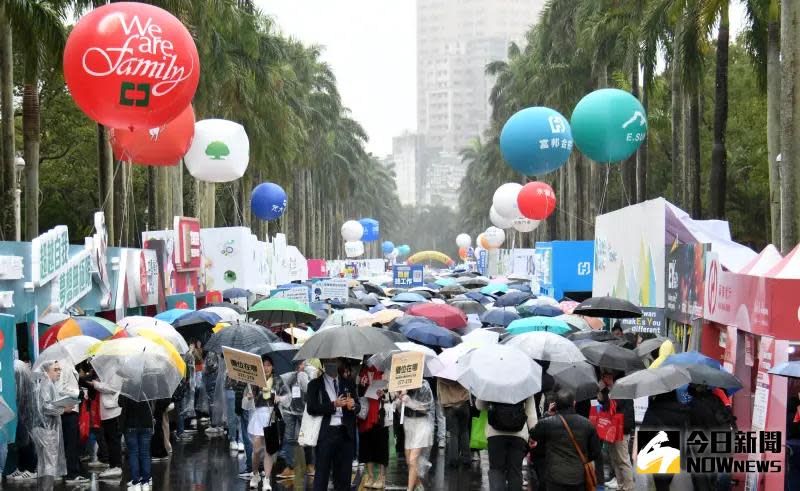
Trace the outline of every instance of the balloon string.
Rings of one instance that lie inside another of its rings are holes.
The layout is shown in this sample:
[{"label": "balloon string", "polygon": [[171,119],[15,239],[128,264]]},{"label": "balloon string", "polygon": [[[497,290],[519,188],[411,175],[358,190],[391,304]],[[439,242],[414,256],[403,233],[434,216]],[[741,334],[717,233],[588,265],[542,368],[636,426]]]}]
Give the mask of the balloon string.
[{"label": "balloon string", "polygon": [[606,164],[606,170],[605,181],[601,197],[600,204],[598,210],[598,214],[602,214],[606,195],[608,187],[610,174],[610,166]]},{"label": "balloon string", "polygon": [[623,178],[622,169],[621,167],[618,167],[618,174],[619,176],[622,193],[626,203],[629,207],[631,204],[630,198],[627,194],[625,183]]}]

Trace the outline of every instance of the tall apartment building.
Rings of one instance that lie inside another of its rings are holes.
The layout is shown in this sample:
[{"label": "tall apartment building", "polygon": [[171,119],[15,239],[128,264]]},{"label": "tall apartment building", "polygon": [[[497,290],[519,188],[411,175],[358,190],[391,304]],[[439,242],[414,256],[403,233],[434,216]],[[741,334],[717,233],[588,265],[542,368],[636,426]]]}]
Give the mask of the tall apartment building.
[{"label": "tall apartment building", "polygon": [[489,124],[491,108],[488,100],[494,80],[485,74],[485,66],[492,61],[506,58],[508,44],[512,41],[522,42],[525,33],[538,19],[544,0],[417,0],[417,133],[425,136],[425,143],[434,158],[428,165],[430,178],[426,180],[426,203],[438,202],[456,206],[458,186],[465,172],[463,166],[454,163],[454,158],[472,139],[480,136]]},{"label": "tall apartment building", "polygon": [[426,171],[425,165],[427,152],[425,148],[424,137],[414,133],[407,132],[392,139],[392,159],[396,176],[395,180],[401,205],[414,205],[425,200],[423,196]]}]

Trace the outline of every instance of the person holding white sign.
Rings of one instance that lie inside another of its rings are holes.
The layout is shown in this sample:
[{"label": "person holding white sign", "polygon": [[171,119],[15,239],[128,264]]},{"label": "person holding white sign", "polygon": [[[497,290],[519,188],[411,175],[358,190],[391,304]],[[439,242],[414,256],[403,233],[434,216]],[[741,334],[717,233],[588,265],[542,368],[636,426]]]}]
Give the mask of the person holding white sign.
[{"label": "person holding white sign", "polygon": [[405,434],[405,456],[408,469],[408,480],[407,487],[408,491],[418,491],[424,489],[421,481],[431,464],[426,458],[433,443],[434,421],[435,411],[433,394],[427,380],[423,380],[421,388],[406,391],[401,391],[395,403],[403,407],[402,422]]},{"label": "person holding white sign", "polygon": [[258,459],[263,451],[264,480],[262,490],[272,490],[270,482],[273,461],[273,456],[279,449],[279,445],[274,447],[267,433],[273,431],[278,413],[275,408],[286,396],[286,389],[281,379],[273,375],[273,365],[271,357],[265,354],[261,356],[264,372],[266,376],[266,387],[252,387],[252,396],[255,407],[248,424],[248,431],[253,447],[252,461],[253,465],[253,472],[250,482],[250,489],[257,489],[261,479],[261,477],[257,470]]}]

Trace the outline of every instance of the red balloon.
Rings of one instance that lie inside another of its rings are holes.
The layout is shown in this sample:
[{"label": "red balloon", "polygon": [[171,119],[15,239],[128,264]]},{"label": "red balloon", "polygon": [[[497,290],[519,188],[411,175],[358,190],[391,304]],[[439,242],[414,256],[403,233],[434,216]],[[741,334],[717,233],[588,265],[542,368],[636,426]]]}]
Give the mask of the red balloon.
[{"label": "red balloon", "polygon": [[65,80],[76,103],[90,118],[110,128],[149,129],[161,126],[175,118],[190,104],[198,85],[200,68],[197,49],[189,32],[177,18],[163,9],[142,3],[122,2],[111,4],[95,9],[80,19],[73,29],[66,43],[63,60]]},{"label": "red balloon", "polygon": [[518,195],[517,200],[520,212],[524,217],[535,220],[543,220],[552,214],[556,206],[556,196],[551,186],[542,182],[530,182],[523,186]]},{"label": "red balloon", "polygon": [[193,108],[190,104],[177,118],[158,128],[129,130],[125,129],[113,129],[109,131],[109,136],[116,159],[144,165],[167,166],[176,165],[189,149],[194,135],[195,119]]}]

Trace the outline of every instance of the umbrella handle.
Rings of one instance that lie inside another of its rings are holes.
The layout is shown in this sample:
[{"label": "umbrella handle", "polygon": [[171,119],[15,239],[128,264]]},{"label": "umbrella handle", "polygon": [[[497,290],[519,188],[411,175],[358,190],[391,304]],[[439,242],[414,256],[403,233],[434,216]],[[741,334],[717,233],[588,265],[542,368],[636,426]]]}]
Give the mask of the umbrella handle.
[{"label": "umbrella handle", "polygon": [[405,405],[405,401],[402,401],[400,411],[400,425],[403,425],[404,420],[404,416],[405,412],[404,411]]}]

